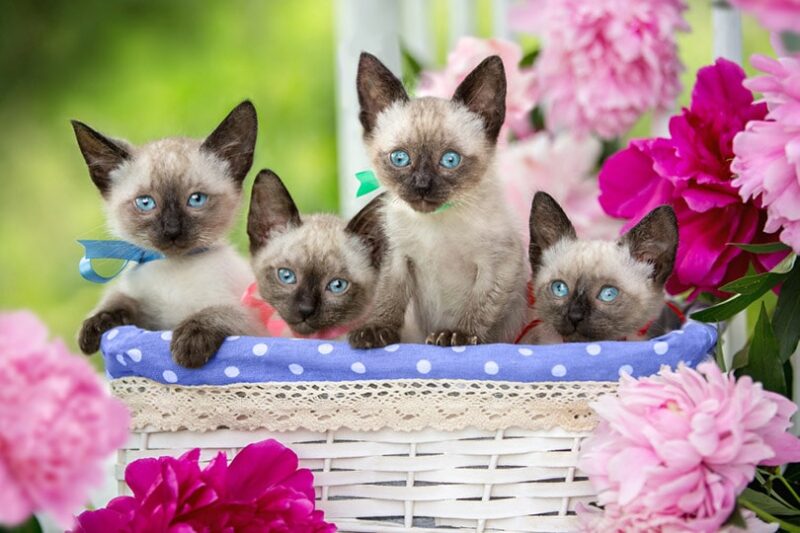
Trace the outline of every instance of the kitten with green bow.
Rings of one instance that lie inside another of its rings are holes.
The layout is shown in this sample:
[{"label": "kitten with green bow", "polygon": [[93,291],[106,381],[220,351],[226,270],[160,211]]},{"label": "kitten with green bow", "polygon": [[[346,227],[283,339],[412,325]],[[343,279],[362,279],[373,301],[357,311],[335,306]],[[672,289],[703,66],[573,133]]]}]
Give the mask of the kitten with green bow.
[{"label": "kitten with green bow", "polygon": [[78,334],[79,348],[88,355],[98,351],[102,334],[114,327],[132,325],[151,330],[173,330],[171,348],[174,360],[184,367],[199,367],[211,358],[229,335],[258,334],[261,330],[256,318],[240,306],[240,297],[253,279],[249,266],[228,243],[227,235],[235,220],[242,197],[242,184],[252,164],[257,131],[256,110],[250,102],[245,101],[232,110],[211,134],[203,140],[178,137],[170,137],[138,146],[107,137],[79,121],[72,121],[78,144],[89,170],[90,177],[102,196],[110,229],[128,247],[141,249],[151,260],[126,268],[106,291],[99,304],[83,323]]}]

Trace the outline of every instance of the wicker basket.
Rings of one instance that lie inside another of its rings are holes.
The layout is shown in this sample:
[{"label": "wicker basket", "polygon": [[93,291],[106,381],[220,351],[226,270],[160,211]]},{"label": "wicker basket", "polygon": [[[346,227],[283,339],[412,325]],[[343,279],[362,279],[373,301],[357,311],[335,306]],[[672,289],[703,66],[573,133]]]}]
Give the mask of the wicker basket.
[{"label": "wicker basket", "polygon": [[[116,471],[120,492],[127,490],[123,480],[125,466],[138,458],[179,454],[199,446],[204,463],[223,450],[230,457],[247,444],[272,437],[296,451],[303,465],[314,472],[319,507],[341,531],[366,532],[549,532],[577,530],[574,509],[578,503],[593,501],[593,488],[577,468],[578,449],[596,424],[589,402],[616,390],[616,381],[574,381],[524,382],[453,379],[420,379],[238,383],[205,386],[165,384],[135,374],[123,356],[132,344],[124,340],[121,344],[103,343],[112,378],[112,390],[130,406],[135,430],[127,446],[120,451]],[[715,339],[712,331],[704,329],[671,338],[675,346],[694,346],[695,354],[673,354],[667,364],[675,365],[680,360],[693,365],[705,358]],[[605,353],[618,344],[625,351],[636,343],[609,343],[603,347]],[[649,349],[633,366],[653,357],[652,344],[641,343]],[[517,356],[543,347],[510,347]],[[269,352],[274,361],[279,360],[277,339]],[[427,355],[426,347],[411,348]],[[650,362],[657,371],[659,361]],[[295,349],[302,344],[286,343]]]}]

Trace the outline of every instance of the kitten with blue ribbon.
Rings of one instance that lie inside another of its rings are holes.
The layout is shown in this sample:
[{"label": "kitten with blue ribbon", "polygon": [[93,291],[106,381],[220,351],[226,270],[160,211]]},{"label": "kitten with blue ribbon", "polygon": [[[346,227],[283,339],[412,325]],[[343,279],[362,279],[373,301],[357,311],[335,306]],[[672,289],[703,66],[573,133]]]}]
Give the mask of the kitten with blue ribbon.
[{"label": "kitten with blue ribbon", "polygon": [[132,325],[151,330],[173,330],[171,349],[175,362],[186,367],[200,367],[214,354],[227,336],[237,334],[256,334],[261,331],[256,317],[241,306],[238,300],[253,279],[248,263],[228,244],[227,235],[239,211],[243,182],[252,165],[257,131],[256,110],[248,100],[235,107],[209,136],[202,140],[179,137],[169,137],[139,146],[108,137],[78,121],[72,122],[78,144],[89,170],[90,177],[102,196],[110,231],[122,241],[80,241],[87,251],[80,263],[81,274],[90,281],[104,283],[111,279],[94,272],[91,259],[114,258],[130,262],[108,288],[97,307],[83,323],[78,334],[79,346],[85,354],[97,352],[103,334],[114,327]]},{"label": "kitten with blue ribbon", "polygon": [[[461,83],[450,100],[433,97],[410,99],[399,79],[373,55],[362,53],[358,67],[357,86],[365,145],[378,180],[386,190],[384,217],[389,251],[377,285],[374,312],[365,326],[351,332],[348,339],[354,348],[375,348],[402,341],[421,342],[443,346],[513,341],[525,319],[527,277],[523,246],[509,215],[494,164],[495,147],[505,116],[506,80],[502,60],[496,55],[483,60]],[[421,332],[418,336],[406,334],[409,330]]]}]

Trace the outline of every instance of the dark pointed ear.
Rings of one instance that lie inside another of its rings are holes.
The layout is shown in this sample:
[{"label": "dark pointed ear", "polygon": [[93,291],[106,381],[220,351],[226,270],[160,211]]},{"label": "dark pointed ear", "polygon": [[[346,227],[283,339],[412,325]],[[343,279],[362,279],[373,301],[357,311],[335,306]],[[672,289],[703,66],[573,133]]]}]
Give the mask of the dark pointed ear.
[{"label": "dark pointed ear", "polygon": [[619,243],[628,245],[632,257],[638,261],[648,263],[653,266],[652,278],[658,285],[663,285],[671,274],[674,266],[679,239],[679,234],[676,216],[672,208],[665,205],[654,209],[624,235],[620,239]]},{"label": "dark pointed ear", "polygon": [[264,247],[276,230],[291,226],[298,226],[302,224],[299,212],[288,191],[278,176],[270,170],[265,169],[260,171],[255,180],[253,186],[248,217],[247,230],[250,242],[250,250],[252,254]]},{"label": "dark pointed ear", "polygon": [[505,106],[507,85],[504,67],[500,56],[494,55],[483,60],[462,82],[455,91],[452,100],[463,104],[470,110],[483,118],[487,137],[495,142],[505,119]]},{"label": "dark pointed ear", "polygon": [[371,134],[375,126],[378,114],[396,101],[408,101],[409,99],[401,81],[379,60],[374,56],[363,51],[360,56],[356,83],[360,108],[359,118],[364,129],[365,138]]},{"label": "dark pointed ear", "polygon": [[372,264],[375,268],[379,268],[383,260],[386,250],[387,242],[383,220],[383,210],[386,193],[382,193],[371,201],[354,216],[348,223],[345,230],[356,235],[370,248],[370,255]]},{"label": "dark pointed ear", "polygon": [[540,267],[543,252],[563,238],[576,239],[576,232],[568,217],[558,203],[549,194],[539,191],[533,198],[529,221],[530,235],[529,258],[534,277]]},{"label": "dark pointed ear", "polygon": [[203,141],[202,148],[213,153],[222,160],[228,163],[231,176],[240,188],[253,163],[253,157],[257,135],[257,117],[255,108],[250,101],[244,101],[234,108],[208,137]]},{"label": "dark pointed ear", "polygon": [[112,185],[109,177],[109,173],[130,158],[129,148],[121,142],[110,139],[80,121],[71,120],[78,144],[88,168],[92,180],[103,196],[107,196]]}]

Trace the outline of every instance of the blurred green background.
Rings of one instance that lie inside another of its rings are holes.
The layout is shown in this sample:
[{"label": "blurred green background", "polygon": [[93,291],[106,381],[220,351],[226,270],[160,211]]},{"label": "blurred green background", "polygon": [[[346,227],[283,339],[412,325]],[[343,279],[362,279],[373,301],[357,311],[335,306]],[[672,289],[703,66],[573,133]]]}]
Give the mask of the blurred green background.
[{"label": "blurred green background", "polygon": [[[106,133],[138,143],[167,135],[205,136],[241,99],[251,98],[259,111],[260,127],[254,170],[269,166],[284,178],[302,211],[337,210],[334,68],[335,48],[333,0],[211,0],[200,2],[189,0],[122,0],[26,1],[0,0],[0,164],[3,188],[0,197],[0,309],[31,308],[73,346],[78,325],[100,296],[101,287],[81,280],[76,269],[80,253],[76,238],[102,238],[106,236],[100,198],[91,182],[67,121],[75,117]],[[694,32],[678,36],[685,65],[684,86],[690,88],[697,68],[712,62],[710,0],[689,0],[688,18]],[[436,32],[437,54],[440,64],[446,57],[448,1],[432,0],[432,17],[424,23]],[[747,17],[745,21],[745,57],[755,52],[771,53],[767,34]],[[479,36],[490,35],[490,0],[479,0]],[[245,252],[244,212],[232,238]],[[648,119],[644,119],[631,134],[646,136]],[[679,102],[688,102],[688,88]]]}]

